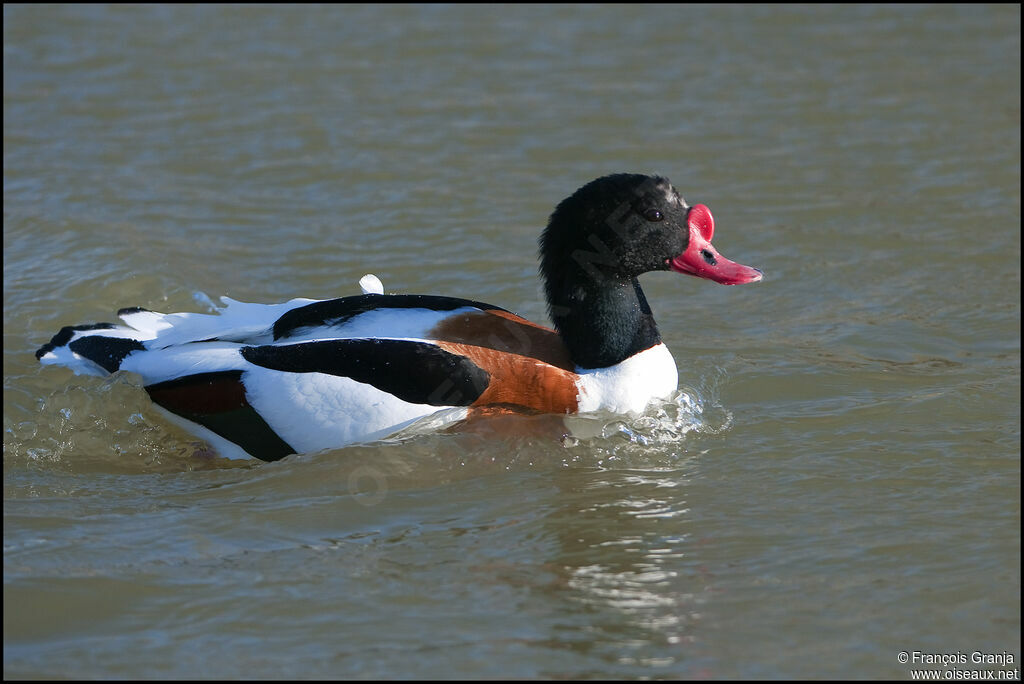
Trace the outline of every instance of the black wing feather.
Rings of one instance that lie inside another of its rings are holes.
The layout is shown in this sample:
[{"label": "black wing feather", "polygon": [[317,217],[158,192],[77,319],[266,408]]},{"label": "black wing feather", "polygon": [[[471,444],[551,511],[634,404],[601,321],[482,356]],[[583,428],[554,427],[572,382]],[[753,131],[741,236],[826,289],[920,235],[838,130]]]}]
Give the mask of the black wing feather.
[{"label": "black wing feather", "polygon": [[312,303],[286,312],[274,323],[273,330],[274,339],[279,340],[288,336],[298,329],[327,324],[341,324],[356,316],[376,309],[387,308],[422,308],[440,311],[449,311],[465,307],[472,307],[505,311],[499,307],[472,300],[444,296],[405,294],[393,295],[365,294]]},{"label": "black wing feather", "polygon": [[316,372],[351,378],[392,394],[407,402],[437,406],[469,406],[486,390],[490,380],[490,374],[465,357],[450,353],[430,343],[404,340],[380,339],[339,339],[284,345],[243,346],[241,353],[251,363],[274,370],[303,373]]}]

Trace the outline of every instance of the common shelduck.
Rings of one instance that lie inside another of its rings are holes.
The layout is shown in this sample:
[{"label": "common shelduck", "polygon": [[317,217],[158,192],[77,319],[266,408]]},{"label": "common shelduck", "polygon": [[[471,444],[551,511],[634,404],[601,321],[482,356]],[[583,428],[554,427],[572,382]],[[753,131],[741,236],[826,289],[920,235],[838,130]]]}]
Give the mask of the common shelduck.
[{"label": "common shelduck", "polygon": [[252,456],[264,460],[385,438],[430,415],[441,425],[488,412],[642,412],[650,401],[670,396],[677,388],[677,368],[662,339],[637,277],[645,272],[671,270],[729,285],[759,281],[762,271],[724,259],[710,243],[715,223],[706,205],[688,206],[665,177],[615,173],[589,182],[557,206],[540,238],[540,272],[554,329],[535,324],[505,309],[469,299],[415,294],[386,294],[375,275],[362,278],[363,294],[327,300],[296,299],[277,305],[244,303],[225,298],[217,314],[181,313],[163,314],[136,307],[117,312],[124,325],[101,323],[65,327],[35,354],[43,364],[63,364],[78,373],[105,375],[120,370],[139,374],[151,399],[177,421],[230,457]]}]

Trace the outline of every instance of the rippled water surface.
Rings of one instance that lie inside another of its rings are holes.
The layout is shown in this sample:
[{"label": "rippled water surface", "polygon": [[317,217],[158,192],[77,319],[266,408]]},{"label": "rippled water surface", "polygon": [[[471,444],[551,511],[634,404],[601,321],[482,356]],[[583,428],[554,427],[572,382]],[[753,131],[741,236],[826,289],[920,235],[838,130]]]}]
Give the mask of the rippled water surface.
[{"label": "rippled water surface", "polygon": [[[115,6],[4,6],[4,677],[559,678],[909,678],[900,653],[1008,653],[1020,663],[1020,16],[1019,6],[803,7]],[[618,170],[668,174],[689,202],[711,206],[722,253],[765,270],[763,283],[733,288],[659,272],[641,281],[681,373],[678,396],[640,416],[496,418],[453,434],[424,434],[265,464],[226,462],[159,417],[134,377],[91,378],[37,365],[32,353],[62,325],[109,319],[120,306],[201,311],[195,292],[260,302],[356,294],[359,276],[374,271],[390,291],[472,296],[547,323],[535,273],[535,239],[556,202],[593,177]]]}]

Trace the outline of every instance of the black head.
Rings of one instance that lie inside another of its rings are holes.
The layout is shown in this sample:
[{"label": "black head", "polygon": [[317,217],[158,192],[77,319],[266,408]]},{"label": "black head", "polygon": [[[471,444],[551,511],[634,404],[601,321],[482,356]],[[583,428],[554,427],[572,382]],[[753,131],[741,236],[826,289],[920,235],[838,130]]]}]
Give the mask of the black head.
[{"label": "black head", "polygon": [[541,273],[548,288],[567,277],[580,284],[591,281],[632,279],[648,271],[671,269],[671,260],[685,251],[688,240],[687,218],[688,208],[669,181],[663,177],[634,174],[615,174],[592,180],[558,205],[540,239]]},{"label": "black head", "polygon": [[761,271],[724,259],[710,243],[715,225],[709,209],[703,205],[688,206],[665,177],[634,174],[614,174],[591,181],[557,206],[540,238],[540,270],[551,317],[577,365],[587,368],[611,366],[661,340],[637,277],[648,271],[671,270],[727,284],[752,283],[762,278]]}]

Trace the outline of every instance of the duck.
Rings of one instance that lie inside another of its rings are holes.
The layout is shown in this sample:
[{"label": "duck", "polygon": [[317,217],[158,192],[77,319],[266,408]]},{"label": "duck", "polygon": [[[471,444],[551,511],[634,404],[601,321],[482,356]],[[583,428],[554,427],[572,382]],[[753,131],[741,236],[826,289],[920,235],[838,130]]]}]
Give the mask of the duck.
[{"label": "duck", "polygon": [[381,281],[370,273],[360,281],[362,294],[324,300],[298,298],[279,304],[246,303],[223,297],[216,313],[160,313],[136,306],[117,311],[121,322],[65,326],[35,353],[42,365],[62,365],[79,374],[104,376],[122,371],[139,375],[145,391],[165,416],[207,442],[224,457],[276,461],[292,454],[315,452],[385,439],[423,421],[447,426],[494,413],[565,414],[599,412],[634,415],[677,391],[676,363],[662,339],[638,277],[652,271],[670,271],[730,285],[760,282],[762,271],[725,259],[711,243],[715,223],[707,205],[688,205],[665,176],[619,172],[589,181],[556,206],[539,238],[539,274],[553,328],[532,322],[505,308],[466,298],[418,294],[385,294]]}]

